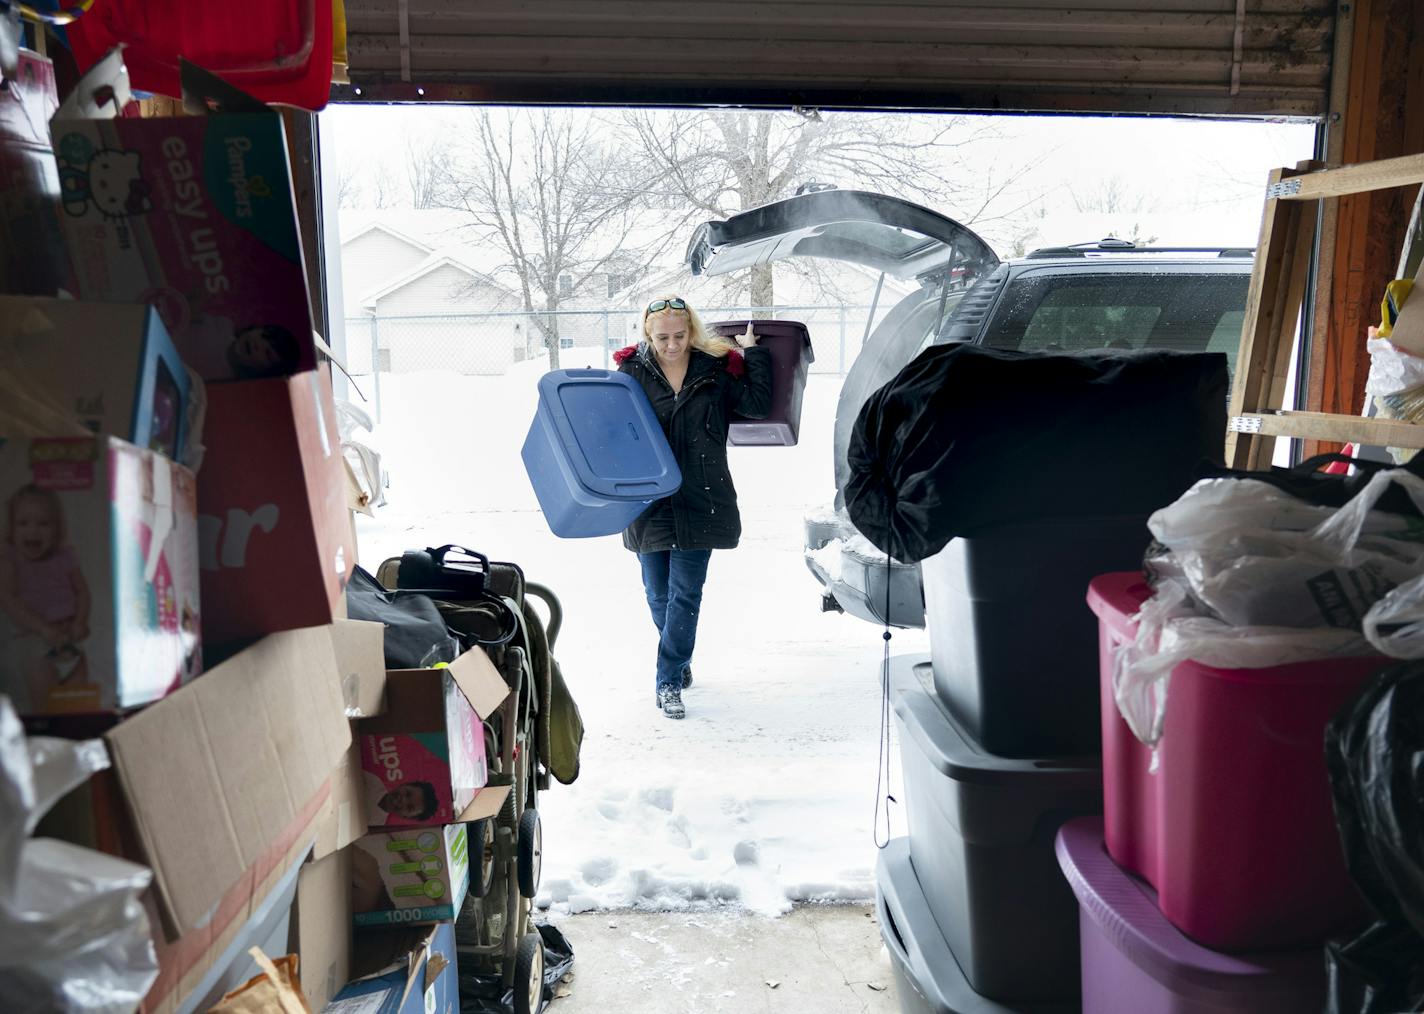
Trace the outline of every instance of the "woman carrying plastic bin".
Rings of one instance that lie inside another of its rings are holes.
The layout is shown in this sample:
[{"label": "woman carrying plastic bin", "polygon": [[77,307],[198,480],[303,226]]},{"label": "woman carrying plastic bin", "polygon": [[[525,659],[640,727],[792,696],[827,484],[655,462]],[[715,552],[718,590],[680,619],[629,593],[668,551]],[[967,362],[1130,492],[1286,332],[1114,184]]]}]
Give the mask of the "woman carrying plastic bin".
[{"label": "woman carrying plastic bin", "polygon": [[656,703],[668,718],[682,719],[686,713],[680,692],[692,684],[691,663],[702,594],[712,550],[736,548],[742,531],[736,494],[728,466],[726,447],[730,417],[765,418],[772,405],[772,369],[769,352],[759,346],[750,324],[734,343],[710,335],[696,312],[681,298],[671,296],[650,301],[641,318],[641,341],[614,354],[619,370],[637,380],[647,395],[682,471],[682,485],[676,494],[656,501],[623,532],[624,545],[639,555],[646,595],[659,636],[656,670]]}]

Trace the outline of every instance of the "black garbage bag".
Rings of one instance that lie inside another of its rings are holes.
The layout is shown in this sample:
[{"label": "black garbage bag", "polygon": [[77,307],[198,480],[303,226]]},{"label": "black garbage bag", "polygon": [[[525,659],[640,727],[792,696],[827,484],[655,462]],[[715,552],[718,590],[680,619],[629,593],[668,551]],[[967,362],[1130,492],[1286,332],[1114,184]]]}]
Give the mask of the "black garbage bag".
[{"label": "black garbage bag", "polygon": [[[459,984],[462,1014],[515,1014],[513,990],[503,988],[500,974],[484,974],[461,967],[459,971]],[[563,933],[554,925],[545,923],[534,926],[544,941],[545,957],[543,1003],[552,1001],[557,983],[572,969],[574,961],[573,948]]]},{"label": "black garbage bag", "polygon": [[1160,350],[1071,353],[1023,352],[959,344],[930,347],[863,404],[850,440],[846,507],[855,526],[882,550],[901,562],[913,563],[937,553],[950,539],[1014,523],[1052,519],[1145,515],[1176,500],[1192,483],[1203,461],[1223,464],[1228,371],[1225,355]]},{"label": "black garbage bag", "polygon": [[1376,924],[1351,940],[1330,942],[1326,956],[1330,982],[1327,1014],[1390,1014],[1424,1010],[1424,661],[1395,664],[1377,676],[1327,727],[1326,749],[1335,813],[1349,872],[1377,916]]}]

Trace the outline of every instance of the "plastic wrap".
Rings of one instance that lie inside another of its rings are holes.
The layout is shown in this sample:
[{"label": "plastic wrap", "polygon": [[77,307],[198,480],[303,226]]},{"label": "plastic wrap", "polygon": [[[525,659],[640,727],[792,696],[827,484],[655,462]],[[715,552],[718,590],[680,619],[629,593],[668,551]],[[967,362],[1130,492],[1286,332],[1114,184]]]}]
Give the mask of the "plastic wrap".
[{"label": "plastic wrap", "polygon": [[158,968],[147,919],[139,899],[152,878],[142,866],[60,841],[29,838],[39,820],[59,798],[110,764],[103,743],[26,737],[8,697],[0,696],[0,992],[7,1014],[50,1012],[92,1012],[96,1014],[127,1014],[135,1009],[157,976]]}]

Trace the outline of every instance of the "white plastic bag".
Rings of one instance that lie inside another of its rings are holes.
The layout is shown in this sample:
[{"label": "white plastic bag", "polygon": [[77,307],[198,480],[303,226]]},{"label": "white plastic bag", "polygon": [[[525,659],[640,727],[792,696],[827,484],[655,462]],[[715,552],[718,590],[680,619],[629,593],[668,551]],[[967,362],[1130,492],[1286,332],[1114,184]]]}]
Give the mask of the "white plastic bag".
[{"label": "white plastic bag", "polygon": [[1119,648],[1114,663],[1114,698],[1126,722],[1141,742],[1155,747],[1161,737],[1172,670],[1187,659],[1218,668],[1262,668],[1327,658],[1366,655],[1378,650],[1401,657],[1424,657],[1424,543],[1417,519],[1373,510],[1390,485],[1399,484],[1424,511],[1424,481],[1405,470],[1379,472],[1339,510],[1307,504],[1266,483],[1249,480],[1205,480],[1152,516],[1148,526],[1167,551],[1147,561],[1159,583],[1139,614],[1136,640]]},{"label": "white plastic bag", "polygon": [[1192,595],[1209,614],[1236,627],[1269,626],[1302,628],[1333,627],[1360,630],[1367,611],[1390,590],[1424,571],[1424,545],[1417,520],[1373,509],[1390,484],[1398,483],[1424,511],[1424,480],[1404,470],[1378,472],[1352,500],[1339,510],[1308,505],[1263,483],[1247,480],[1209,480],[1198,484],[1174,504],[1153,515],[1148,524],[1156,538],[1170,549]]},{"label": "white plastic bag", "polygon": [[1378,602],[1365,616],[1364,633],[1370,644],[1381,653],[1395,658],[1408,659],[1424,659],[1424,574],[1396,587]]},{"label": "white plastic bag", "polygon": [[90,1012],[94,1014],[128,1014],[136,1008],[157,976],[158,968],[147,918],[139,899],[152,878],[142,866],[56,840],[29,838],[40,818],[60,797],[109,764],[106,750],[99,741],[76,742],[44,738],[27,739],[8,697],[0,695],[0,997],[7,1014],[51,1012]]},{"label": "white plastic bag", "polygon": [[1424,385],[1424,358],[1397,347],[1387,338],[1372,338],[1367,340],[1366,347],[1370,357],[1370,367],[1366,387],[1367,396],[1377,398]]},{"label": "white plastic bag", "polygon": [[336,407],[343,457],[362,500],[361,511],[369,515],[373,514],[373,509],[386,505],[385,489],[386,481],[379,453],[366,444],[354,438],[359,429],[373,432],[374,423],[369,414],[348,401],[337,400]]}]

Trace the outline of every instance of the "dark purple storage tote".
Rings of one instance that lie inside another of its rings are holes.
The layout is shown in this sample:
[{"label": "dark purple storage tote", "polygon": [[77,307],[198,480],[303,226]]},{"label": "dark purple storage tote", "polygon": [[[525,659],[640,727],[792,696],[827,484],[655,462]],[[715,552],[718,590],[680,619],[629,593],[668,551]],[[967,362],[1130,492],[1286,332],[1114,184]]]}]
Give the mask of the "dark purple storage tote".
[{"label": "dark purple storage tote", "polygon": [[[755,319],[751,322],[759,344],[770,351],[773,369],[772,407],[767,419],[751,420],[735,417],[729,426],[728,443],[735,446],[788,446],[797,444],[804,390],[810,366],[814,359],[808,330],[804,324],[796,321]],[[719,321],[709,325],[709,331],[728,339],[745,332],[748,321]]]}]

